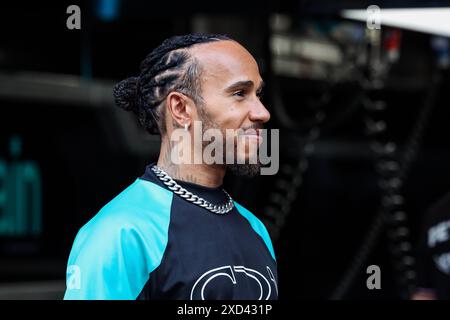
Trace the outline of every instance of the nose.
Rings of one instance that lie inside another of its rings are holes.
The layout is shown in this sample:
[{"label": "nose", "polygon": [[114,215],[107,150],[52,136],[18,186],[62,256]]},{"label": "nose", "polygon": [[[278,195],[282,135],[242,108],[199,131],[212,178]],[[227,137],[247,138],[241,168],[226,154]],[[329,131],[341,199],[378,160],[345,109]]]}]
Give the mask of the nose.
[{"label": "nose", "polygon": [[249,118],[251,121],[264,123],[268,122],[270,118],[270,114],[261,101],[257,98],[255,103],[252,107],[249,114]]}]

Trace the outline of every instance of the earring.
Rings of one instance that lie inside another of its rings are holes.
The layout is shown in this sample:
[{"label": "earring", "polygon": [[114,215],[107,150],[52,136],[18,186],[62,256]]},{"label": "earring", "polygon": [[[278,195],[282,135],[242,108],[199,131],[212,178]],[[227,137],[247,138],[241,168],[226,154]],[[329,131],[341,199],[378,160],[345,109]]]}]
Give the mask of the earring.
[{"label": "earring", "polygon": [[184,125],[184,129],[187,133],[188,130],[188,126],[189,128],[188,123],[185,123]]}]

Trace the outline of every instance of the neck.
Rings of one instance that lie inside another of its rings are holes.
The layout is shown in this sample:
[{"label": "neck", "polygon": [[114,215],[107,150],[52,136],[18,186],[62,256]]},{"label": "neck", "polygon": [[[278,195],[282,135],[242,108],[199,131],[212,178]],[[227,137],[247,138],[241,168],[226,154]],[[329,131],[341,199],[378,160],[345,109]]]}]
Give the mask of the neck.
[{"label": "neck", "polygon": [[226,166],[215,164],[211,165],[205,164],[174,164],[171,160],[171,149],[168,145],[163,143],[161,147],[160,155],[158,159],[157,166],[164,170],[168,175],[175,179],[188,182],[193,183],[212,188],[218,187],[222,185],[226,170]]}]

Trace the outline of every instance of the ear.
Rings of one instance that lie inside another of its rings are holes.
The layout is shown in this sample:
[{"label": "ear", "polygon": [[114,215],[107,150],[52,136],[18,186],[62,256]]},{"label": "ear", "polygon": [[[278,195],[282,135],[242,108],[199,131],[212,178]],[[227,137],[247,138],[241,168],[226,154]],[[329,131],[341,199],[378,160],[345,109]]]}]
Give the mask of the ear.
[{"label": "ear", "polygon": [[193,106],[194,106],[193,102],[190,98],[183,94],[179,92],[174,92],[169,93],[166,99],[166,104],[171,120],[170,122],[177,126],[182,128],[186,123],[190,126],[192,121],[193,111]]}]

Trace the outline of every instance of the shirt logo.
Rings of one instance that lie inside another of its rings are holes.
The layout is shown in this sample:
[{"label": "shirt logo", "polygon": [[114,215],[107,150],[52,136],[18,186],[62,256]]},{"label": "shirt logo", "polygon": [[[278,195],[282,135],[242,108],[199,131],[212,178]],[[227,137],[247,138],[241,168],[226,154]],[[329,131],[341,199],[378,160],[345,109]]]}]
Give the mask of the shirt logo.
[{"label": "shirt logo", "polygon": [[275,277],[271,269],[267,265],[266,268],[268,278],[261,273],[253,269],[247,268],[243,266],[229,266],[224,266],[210,270],[201,275],[192,287],[190,298],[192,300],[206,300],[205,293],[209,288],[214,286],[214,278],[223,277],[229,279],[230,283],[235,286],[239,286],[238,278],[242,279],[241,275],[255,282],[255,283],[259,289],[259,292],[256,297],[250,299],[267,300],[270,298],[272,291],[272,285],[275,289],[276,296],[278,296],[278,289]]}]

